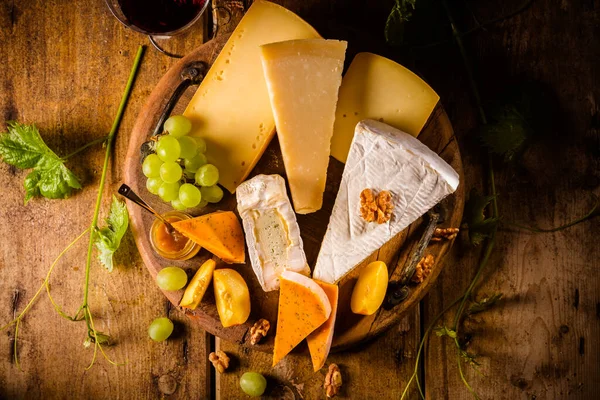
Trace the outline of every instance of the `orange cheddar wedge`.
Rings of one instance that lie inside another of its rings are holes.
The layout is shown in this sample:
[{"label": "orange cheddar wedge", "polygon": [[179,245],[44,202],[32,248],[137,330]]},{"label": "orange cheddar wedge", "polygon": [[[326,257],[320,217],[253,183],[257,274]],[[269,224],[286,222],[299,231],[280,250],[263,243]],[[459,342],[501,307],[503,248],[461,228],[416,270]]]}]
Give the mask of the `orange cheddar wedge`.
[{"label": "orange cheddar wedge", "polygon": [[339,290],[338,286],[315,280],[315,281],[325,292],[329,300],[332,310],[330,315],[326,322],[324,323],[314,331],[307,337],[307,342],[312,360],[313,366],[315,372],[322,368],[325,363],[331,347],[334,330],[338,300]]},{"label": "orange cheddar wedge", "polygon": [[305,338],[328,319],[331,313],[331,307],[326,293],[317,283],[310,278],[295,272],[287,270],[280,275],[280,291],[277,327],[274,346],[273,361],[273,367]]},{"label": "orange cheddar wedge", "polygon": [[216,212],[190,219],[178,221],[173,224],[174,228],[182,234],[220,258],[227,263],[245,263],[245,255],[244,238],[242,229],[238,219],[234,213],[230,211],[218,211]]}]

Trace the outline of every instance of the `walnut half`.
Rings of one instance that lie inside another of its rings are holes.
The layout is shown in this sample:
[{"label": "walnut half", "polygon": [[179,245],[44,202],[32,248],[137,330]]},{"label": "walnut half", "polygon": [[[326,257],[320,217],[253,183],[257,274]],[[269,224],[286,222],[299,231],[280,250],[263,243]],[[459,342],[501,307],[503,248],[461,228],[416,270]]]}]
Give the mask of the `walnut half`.
[{"label": "walnut half", "polygon": [[229,358],[225,352],[219,350],[219,351],[215,352],[211,352],[209,355],[209,360],[213,365],[218,372],[222,373],[229,367],[229,363],[230,359]]},{"label": "walnut half", "polygon": [[250,329],[250,341],[251,345],[255,345],[261,341],[267,334],[270,328],[270,324],[269,321],[263,318],[258,320]]},{"label": "walnut half", "polygon": [[444,240],[450,240],[455,239],[459,232],[459,228],[436,228],[431,239],[432,242],[438,242]]},{"label": "walnut half", "polygon": [[325,378],[324,386],[326,393],[327,398],[332,398],[336,396],[339,392],[342,385],[342,379],[340,370],[337,364],[333,363],[329,365],[328,371]]},{"label": "walnut half", "polygon": [[422,283],[428,276],[430,274],[435,261],[434,256],[432,255],[427,255],[422,258],[417,265],[415,272],[412,278],[412,282],[417,283]]},{"label": "walnut half", "polygon": [[367,222],[377,222],[378,224],[382,224],[390,220],[394,206],[392,202],[392,194],[386,190],[382,190],[376,197],[372,190],[367,188],[360,193],[360,209],[361,217]]}]

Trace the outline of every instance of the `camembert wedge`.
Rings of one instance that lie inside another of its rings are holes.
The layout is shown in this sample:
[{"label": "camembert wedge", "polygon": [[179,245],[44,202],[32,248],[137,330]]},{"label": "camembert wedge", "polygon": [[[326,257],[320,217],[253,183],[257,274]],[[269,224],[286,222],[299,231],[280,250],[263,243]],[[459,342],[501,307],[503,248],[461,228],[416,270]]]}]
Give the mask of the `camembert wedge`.
[{"label": "camembert wedge", "polygon": [[338,285],[334,285],[319,281],[315,281],[325,292],[329,300],[332,310],[328,320],[319,327],[308,336],[307,341],[313,365],[314,371],[320,370],[326,362],[331,347],[336,319],[339,293],[339,289]]},{"label": "camembert wedge", "polygon": [[[456,171],[435,153],[417,139],[410,135],[383,123],[367,119],[358,123],[338,193],[323,242],[319,253],[313,275],[315,279],[334,284],[371,254],[448,195],[455,191],[459,183],[459,177]],[[384,190],[391,192],[393,208],[390,220],[384,223],[366,222],[360,215],[360,193],[367,188],[377,192]]]},{"label": "camembert wedge", "polygon": [[277,132],[295,211],[299,214],[311,213],[321,209],[329,160],[331,139],[333,132],[336,107],[341,80],[347,42],[337,40],[315,39],[301,39],[268,44],[262,46],[262,62]]},{"label": "camembert wedge", "polygon": [[273,366],[275,365],[312,332],[327,321],[332,311],[331,306],[326,293],[315,281],[308,277],[292,271],[284,271],[281,275],[281,284],[279,300],[278,317],[273,356]]},{"label": "camembert wedge", "polygon": [[217,256],[227,263],[245,263],[244,236],[239,221],[235,214],[230,211],[218,211],[216,212],[185,220],[178,221],[173,223],[174,228],[189,239],[203,247],[213,254]]},{"label": "camembert wedge", "polygon": [[287,195],[284,179],[278,175],[259,175],[239,185],[236,193],[239,213],[242,219],[251,264],[259,282],[264,291],[270,291],[279,289],[279,278],[282,272],[289,270],[310,276],[310,270],[306,260],[299,228],[294,213]]}]

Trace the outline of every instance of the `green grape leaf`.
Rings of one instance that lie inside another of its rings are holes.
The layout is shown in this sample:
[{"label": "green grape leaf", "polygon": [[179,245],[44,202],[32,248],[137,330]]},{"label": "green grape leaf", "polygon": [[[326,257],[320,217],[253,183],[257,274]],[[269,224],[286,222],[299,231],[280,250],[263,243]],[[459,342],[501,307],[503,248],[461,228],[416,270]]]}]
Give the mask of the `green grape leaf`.
[{"label": "green grape leaf", "polygon": [[415,9],[416,4],[416,0],[396,0],[396,1],[386,21],[384,33],[386,42],[392,45],[398,45],[404,43],[404,24],[409,21],[412,15],[412,11]]},{"label": "green grape leaf", "polygon": [[456,331],[445,326],[441,326],[434,329],[435,334],[440,337],[444,336],[448,336],[453,339],[454,339],[458,336],[457,335]]},{"label": "green grape leaf", "polygon": [[472,245],[476,246],[480,244],[484,239],[489,237],[498,224],[499,218],[497,217],[485,217],[485,209],[495,197],[493,196],[482,196],[477,193],[476,189],[472,189],[470,193],[469,198],[466,202],[463,219],[464,223],[468,228],[469,239]]},{"label": "green grape leaf", "polygon": [[109,215],[106,220],[107,226],[96,231],[96,245],[99,251],[98,257],[102,265],[110,272],[113,270],[113,255],[119,248],[122,238],[127,230],[129,222],[129,216],[124,202],[119,201],[114,195],[112,202]]},{"label": "green grape leaf", "polygon": [[487,310],[493,307],[498,301],[502,299],[503,295],[502,293],[497,293],[490,296],[482,298],[481,300],[472,302],[467,311],[468,315],[476,314]]},{"label": "green grape leaf", "polygon": [[35,125],[27,125],[12,121],[7,123],[8,132],[0,134],[0,156],[4,162],[21,169],[33,169],[24,180],[25,192],[25,205],[31,198],[41,196],[51,199],[67,198],[74,189],[80,189],[81,185],[75,175],[64,165],[64,161],[53,152],[45,143],[41,137]]}]

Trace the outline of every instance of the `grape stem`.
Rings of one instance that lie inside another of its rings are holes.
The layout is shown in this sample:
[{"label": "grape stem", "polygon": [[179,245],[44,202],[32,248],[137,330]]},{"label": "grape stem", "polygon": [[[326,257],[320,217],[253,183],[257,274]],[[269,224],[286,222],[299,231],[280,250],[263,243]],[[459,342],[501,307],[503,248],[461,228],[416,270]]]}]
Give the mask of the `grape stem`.
[{"label": "grape stem", "polygon": [[104,137],[99,138],[92,141],[88,143],[69,154],[61,158],[62,161],[65,161],[77,154],[90,147],[100,143],[104,143],[108,138],[108,136],[104,136]]}]

